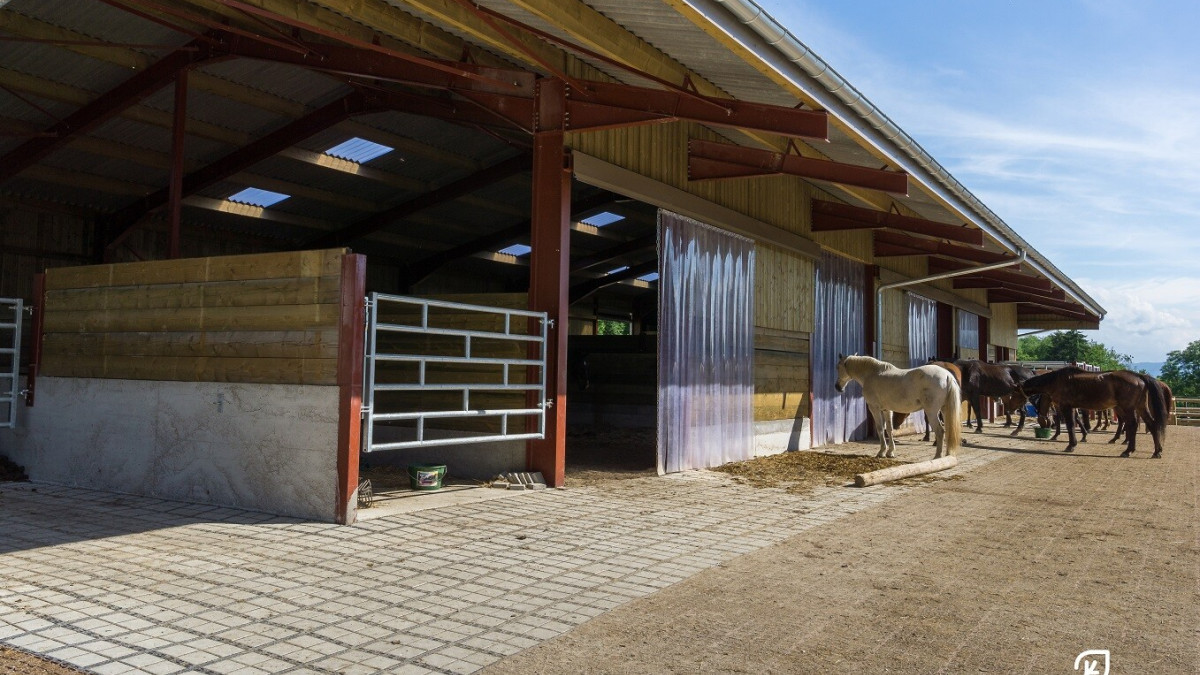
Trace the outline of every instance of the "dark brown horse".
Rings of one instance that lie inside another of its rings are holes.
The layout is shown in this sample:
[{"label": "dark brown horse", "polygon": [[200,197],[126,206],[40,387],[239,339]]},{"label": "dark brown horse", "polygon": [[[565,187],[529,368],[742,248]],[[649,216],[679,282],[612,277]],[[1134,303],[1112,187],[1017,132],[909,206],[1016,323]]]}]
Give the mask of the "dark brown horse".
[{"label": "dark brown horse", "polygon": [[[1154,381],[1162,393],[1168,414],[1168,418],[1174,407],[1174,402],[1173,393],[1169,386],[1164,382],[1148,375]],[[1126,431],[1127,421],[1119,416],[1117,417],[1117,427],[1114,436],[1108,443],[1115,443],[1122,433]],[[1145,420],[1149,411],[1142,411],[1141,417]],[[1149,420],[1147,420],[1147,430],[1149,431],[1150,425]]]},{"label": "dark brown horse", "polygon": [[[962,393],[970,408],[974,408],[976,415],[976,426],[975,433],[982,433],[981,397],[1002,398],[1019,389],[1021,384],[1036,375],[1031,369],[1021,366],[988,363],[978,360],[958,360],[954,362],[962,372]],[[1015,406],[1019,412],[1019,423],[1012,435],[1018,434],[1023,428],[1025,421],[1024,403]],[[1006,426],[1012,426],[1010,409],[1006,409]],[[1021,399],[1027,399],[1026,392],[1020,392]]]},{"label": "dark brown horse", "polygon": [[[1166,431],[1167,409],[1163,392],[1153,378],[1128,371],[1093,373],[1074,367],[1068,367],[1033,377],[1020,385],[1026,395],[1041,394],[1059,408],[1064,418],[1074,422],[1076,408],[1097,410],[1107,408],[1115,408],[1120,416],[1130,420],[1127,436],[1128,445],[1122,456],[1129,457],[1136,450],[1136,422],[1140,415],[1145,418],[1155,445],[1153,457],[1160,458]],[[1072,452],[1076,446],[1075,423],[1068,423],[1069,442],[1065,452]]]}]

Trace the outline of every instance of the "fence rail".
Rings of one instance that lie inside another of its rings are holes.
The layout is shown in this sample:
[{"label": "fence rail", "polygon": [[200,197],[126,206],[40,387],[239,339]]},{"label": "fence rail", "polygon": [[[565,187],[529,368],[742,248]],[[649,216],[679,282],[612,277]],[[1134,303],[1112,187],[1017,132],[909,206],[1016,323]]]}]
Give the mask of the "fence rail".
[{"label": "fence rail", "polygon": [[1174,398],[1175,406],[1173,417],[1173,423],[1177,425],[1190,426],[1200,426],[1200,398]]}]

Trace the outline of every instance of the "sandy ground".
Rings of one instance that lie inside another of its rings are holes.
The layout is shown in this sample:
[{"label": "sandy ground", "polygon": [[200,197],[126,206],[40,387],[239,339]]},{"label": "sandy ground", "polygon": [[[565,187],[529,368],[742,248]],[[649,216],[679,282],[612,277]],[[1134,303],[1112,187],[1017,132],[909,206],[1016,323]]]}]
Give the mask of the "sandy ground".
[{"label": "sandy ground", "polygon": [[1091,441],[1070,455],[1060,452],[1065,443],[1010,439],[1002,429],[991,427],[967,440],[1011,455],[954,481],[932,481],[877,508],[860,512],[755,553],[607,613],[554,640],[518,654],[483,671],[491,675],[507,673],[1074,673],[1075,657],[1085,650],[1109,650],[1112,673],[1200,673],[1200,562],[1197,517],[1200,429],[1173,428],[1162,460],[1149,460],[1148,437],[1134,458],[1118,458],[1119,447]]},{"label": "sandy ground", "polygon": [[[1197,525],[1200,429],[1173,428],[1163,461],[1150,460],[1147,436],[1134,459],[1117,458],[1120,447],[1092,441],[1070,455],[1060,453],[1065,443],[1010,438],[1001,427],[986,427],[984,435],[966,434],[969,442],[1004,454],[1004,458],[951,480],[928,479],[906,494],[708,571],[605,614],[556,639],[513,656],[483,671],[487,673],[975,673],[1078,673],[1073,660],[1086,649],[1106,649],[1111,653],[1111,673],[1200,673],[1200,530]],[[0,649],[0,674],[53,675],[80,672],[12,650]],[[605,478],[604,470],[585,468],[580,483],[618,491],[629,488],[630,479],[647,473],[634,464]],[[842,451],[874,454],[873,442]]]}]

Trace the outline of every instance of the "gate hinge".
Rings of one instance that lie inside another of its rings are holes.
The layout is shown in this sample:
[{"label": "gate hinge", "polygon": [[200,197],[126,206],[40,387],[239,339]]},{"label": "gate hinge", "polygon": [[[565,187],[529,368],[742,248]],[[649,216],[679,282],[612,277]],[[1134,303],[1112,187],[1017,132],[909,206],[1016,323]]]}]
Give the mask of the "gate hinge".
[{"label": "gate hinge", "polygon": [[365,419],[369,415],[371,411],[371,407],[367,405],[362,405],[360,409],[360,418]]},{"label": "gate hinge", "polygon": [[550,329],[553,329],[555,326],[555,319],[551,318],[543,319],[543,323]]},{"label": "gate hinge", "polygon": [[554,399],[546,399],[537,405],[543,409],[549,409],[553,407],[554,403]]}]

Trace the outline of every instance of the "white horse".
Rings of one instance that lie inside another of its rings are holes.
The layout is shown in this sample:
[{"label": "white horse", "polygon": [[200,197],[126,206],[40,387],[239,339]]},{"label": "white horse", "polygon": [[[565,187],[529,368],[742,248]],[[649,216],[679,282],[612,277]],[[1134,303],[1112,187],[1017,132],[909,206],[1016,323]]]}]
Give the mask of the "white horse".
[{"label": "white horse", "polygon": [[[839,356],[837,390],[841,393],[850,380],[858,381],[862,387],[864,398],[875,420],[880,440],[880,450],[877,457],[893,457],[895,448],[891,416],[892,411],[910,413],[923,409],[927,420],[936,430],[936,457],[956,454],[961,444],[960,402],[961,398],[960,387],[950,372],[938,366],[926,365],[911,369],[901,369],[868,356]],[[940,410],[942,419],[937,416]]]}]

